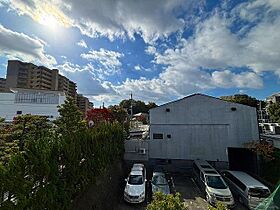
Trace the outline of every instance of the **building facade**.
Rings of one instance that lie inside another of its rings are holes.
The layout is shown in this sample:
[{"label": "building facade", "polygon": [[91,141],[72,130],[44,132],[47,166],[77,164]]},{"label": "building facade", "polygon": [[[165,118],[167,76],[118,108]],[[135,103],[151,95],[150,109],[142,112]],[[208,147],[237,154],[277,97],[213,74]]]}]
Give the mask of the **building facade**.
[{"label": "building facade", "polygon": [[6,86],[6,79],[4,78],[0,78],[0,92],[6,92],[7,91]]},{"label": "building facade", "polygon": [[89,107],[91,110],[94,106],[93,102],[89,102]]},{"label": "building facade", "polygon": [[60,75],[58,69],[50,69],[46,67],[42,66],[37,66],[31,63],[22,62],[17,60],[9,60],[7,68],[6,89],[13,88],[35,89],[46,90],[61,91],[65,92],[67,96],[70,96],[76,99],[77,90],[76,83],[75,83],[64,76]]},{"label": "building facade", "polygon": [[268,105],[272,103],[280,103],[280,93],[275,93],[277,94],[274,94],[266,98],[266,101]]},{"label": "building facade", "polygon": [[87,111],[88,110],[92,108],[88,98],[83,96],[82,94],[77,94],[77,105],[80,110],[84,115],[84,117]]},{"label": "building facade", "polygon": [[5,121],[10,122],[18,115],[25,114],[37,115],[42,116],[47,116],[49,120],[54,120],[59,116],[58,109],[58,105],[63,104],[66,98],[65,94],[59,91],[41,90],[37,90],[17,88],[11,88],[11,92],[0,93],[0,117],[5,119]]},{"label": "building facade", "polygon": [[252,107],[240,104],[228,102],[210,96],[199,94],[194,94],[183,99],[165,104],[150,110],[150,137],[148,149],[149,151],[149,160],[166,160],[170,161],[175,160],[187,160],[204,159],[210,161],[217,161],[228,162],[227,148],[232,147],[244,147],[243,145],[251,141],[259,139],[258,125],[256,109]]},{"label": "building facade", "polygon": [[32,88],[32,84],[31,80],[35,75],[34,76],[34,71],[37,67],[37,66],[31,63],[27,63],[16,60],[9,60],[8,63],[7,69],[6,84],[6,88]]},{"label": "building facade", "polygon": [[60,75],[58,77],[58,90],[61,91],[65,92],[67,96],[70,96],[76,100],[77,95],[76,84],[77,83],[75,83],[67,78],[67,77]]}]

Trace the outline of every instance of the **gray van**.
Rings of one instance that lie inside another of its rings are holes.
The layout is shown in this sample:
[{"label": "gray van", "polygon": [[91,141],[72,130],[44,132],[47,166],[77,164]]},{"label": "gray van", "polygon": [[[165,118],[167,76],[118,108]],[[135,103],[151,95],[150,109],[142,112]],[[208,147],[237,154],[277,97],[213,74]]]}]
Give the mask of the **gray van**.
[{"label": "gray van", "polygon": [[259,205],[262,201],[270,195],[270,191],[268,187],[267,187],[257,180],[246,173],[245,172],[237,171],[231,171],[227,170],[222,172],[222,175],[230,188],[232,193],[238,198],[239,202],[251,209],[253,209]]}]

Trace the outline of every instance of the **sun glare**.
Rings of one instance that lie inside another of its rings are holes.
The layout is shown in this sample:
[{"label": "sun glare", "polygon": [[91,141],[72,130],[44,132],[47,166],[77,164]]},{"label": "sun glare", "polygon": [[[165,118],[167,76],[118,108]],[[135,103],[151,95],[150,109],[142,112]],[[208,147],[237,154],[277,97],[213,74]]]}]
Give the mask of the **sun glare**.
[{"label": "sun glare", "polygon": [[49,27],[53,29],[57,27],[58,23],[58,22],[54,16],[47,14],[43,15],[39,18],[39,23],[45,26]]}]

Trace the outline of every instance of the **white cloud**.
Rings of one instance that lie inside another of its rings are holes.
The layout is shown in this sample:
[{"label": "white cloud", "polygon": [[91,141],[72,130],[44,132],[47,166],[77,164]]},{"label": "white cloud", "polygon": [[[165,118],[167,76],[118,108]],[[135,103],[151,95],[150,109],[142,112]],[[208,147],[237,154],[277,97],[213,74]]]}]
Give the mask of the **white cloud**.
[{"label": "white cloud", "polygon": [[[244,38],[240,39],[237,35],[232,33],[229,28],[231,22],[217,15],[214,15],[198,25],[193,36],[187,39],[182,39],[180,43],[174,48],[170,48],[161,53],[156,53],[154,63],[162,65],[166,65],[166,69],[156,77],[152,79],[143,78],[136,80],[128,79],[120,85],[113,86],[116,92],[124,96],[128,95],[131,91],[137,94],[139,98],[143,100],[166,101],[173,99],[174,97],[181,97],[196,92],[202,92],[216,88],[253,88],[258,89],[263,87],[263,83],[260,73],[260,69],[267,71],[262,68],[257,68],[258,65],[265,64],[266,57],[261,58],[262,54],[261,49],[256,46],[267,46],[267,50],[272,49],[271,53],[267,52],[271,57],[269,61],[277,61],[278,53],[277,44],[279,33],[276,33],[277,27],[273,28],[277,22],[271,23],[271,27],[266,27],[262,28],[261,24],[252,29]],[[275,37],[273,42],[264,40],[269,36],[260,36],[269,32],[271,37]],[[240,72],[235,72],[235,67],[247,69]],[[280,64],[274,63],[274,70]],[[274,42],[274,46],[270,45]]]},{"label": "white cloud", "polygon": [[280,1],[278,0],[253,0],[255,1],[250,1],[239,4],[236,8],[233,9],[231,13],[238,16],[238,18],[240,18],[244,20],[251,21],[263,20],[264,18],[273,13],[280,10]]},{"label": "white cloud", "polygon": [[111,89],[108,85],[104,85],[105,83],[98,78],[95,74],[95,70],[93,66],[90,63],[82,66],[77,64],[72,63],[68,61],[64,61],[63,63],[56,66],[54,67],[60,70],[59,71],[59,72],[70,79],[76,82],[77,84],[78,92],[87,96],[88,95],[93,96],[94,95],[98,96],[99,94],[102,95],[114,94],[114,90]]},{"label": "white cloud", "polygon": [[23,33],[19,33],[6,28],[0,24],[0,54],[6,56],[10,59],[21,59],[21,60],[33,62],[43,64],[49,66],[56,64],[56,62],[55,58],[50,55],[46,54],[44,48],[46,44],[46,43],[41,40],[40,39],[31,37]]},{"label": "white cloud", "polygon": [[244,49],[243,58],[244,56],[243,62],[246,62],[248,66],[249,66],[257,72],[270,71],[275,72],[280,78],[280,50],[279,46],[280,40],[280,17],[278,17],[273,21],[264,21],[259,24],[253,28],[251,30],[247,35],[241,42],[241,43],[247,47]]},{"label": "white cloud", "polygon": [[134,69],[137,71],[140,71],[141,69],[140,65],[136,65],[135,67],[134,65]]},{"label": "white cloud", "polygon": [[88,48],[87,44],[86,43],[82,38],[78,43],[77,41],[77,45],[84,48]]},{"label": "white cloud", "polygon": [[145,50],[146,53],[150,55],[152,55],[156,53],[156,47],[152,46],[148,46]]},{"label": "white cloud", "polygon": [[140,34],[146,42],[151,42],[161,38],[166,37],[172,33],[177,31],[183,29],[185,23],[183,19],[177,17],[183,13],[180,11],[186,11],[188,8],[188,14],[192,14],[196,7],[199,7],[204,1],[200,0],[199,2],[192,0],[187,1],[181,0],[175,0],[171,1],[167,0],[133,0],[135,1],[127,0],[100,0],[84,1],[82,2],[74,0],[33,0],[29,1],[19,0],[1,0],[6,3],[5,5],[18,12],[20,15],[25,14],[30,16],[37,21],[43,13],[49,14],[64,26],[71,26],[78,27],[82,33],[90,37],[105,36],[112,40],[117,37],[125,38],[126,37],[133,39],[135,34]]},{"label": "white cloud", "polygon": [[218,87],[227,88],[231,87],[246,88],[262,88],[263,86],[263,82],[260,76],[253,72],[243,72],[239,74],[237,74],[228,70],[223,70],[225,71],[216,71],[212,73],[212,80],[214,85]]},{"label": "white cloud", "polygon": [[120,57],[121,58],[125,55],[119,52],[113,51],[112,51],[101,48],[98,50],[91,50],[87,53],[85,53],[81,54],[81,57],[89,61],[96,62],[98,66],[99,64],[100,73],[102,73],[102,72],[106,75],[112,75],[118,72],[119,71],[122,64],[120,61]]}]

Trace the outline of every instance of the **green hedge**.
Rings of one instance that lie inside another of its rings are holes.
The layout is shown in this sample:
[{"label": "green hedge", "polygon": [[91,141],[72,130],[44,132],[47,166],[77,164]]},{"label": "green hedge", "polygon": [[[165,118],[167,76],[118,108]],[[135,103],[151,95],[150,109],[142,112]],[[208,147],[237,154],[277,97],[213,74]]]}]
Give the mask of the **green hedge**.
[{"label": "green hedge", "polygon": [[82,191],[95,181],[96,177],[101,174],[106,167],[110,166],[113,161],[121,159],[124,151],[124,147],[123,143],[124,137],[123,127],[117,123],[110,124],[104,123],[95,128],[82,130],[78,132],[71,133],[71,135],[61,135],[54,131],[46,132],[42,135],[36,135],[36,138],[31,135],[26,136],[24,140],[24,150],[14,153],[9,161],[6,165],[0,164],[0,209],[70,209],[72,201],[77,194]]}]

